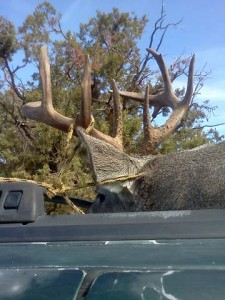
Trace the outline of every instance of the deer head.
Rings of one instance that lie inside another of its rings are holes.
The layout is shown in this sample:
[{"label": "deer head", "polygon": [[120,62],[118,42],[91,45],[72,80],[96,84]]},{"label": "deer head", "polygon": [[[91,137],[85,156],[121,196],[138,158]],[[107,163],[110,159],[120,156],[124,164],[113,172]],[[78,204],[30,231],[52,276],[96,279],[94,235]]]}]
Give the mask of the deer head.
[{"label": "deer head", "polygon": [[[129,198],[128,204],[124,206],[133,208],[134,201],[133,197],[134,179],[138,177],[142,174],[142,170],[147,164],[151,163],[155,160],[155,156],[151,155],[152,151],[172,133],[180,122],[185,114],[192,98],[193,89],[194,55],[190,63],[186,93],[181,102],[173,92],[169,74],[162,56],[151,49],[146,49],[155,59],[160,69],[164,85],[164,91],[157,95],[150,95],[148,85],[144,94],[138,93],[119,91],[114,80],[112,83],[112,88],[114,103],[113,130],[113,136],[109,136],[97,130],[92,123],[91,106],[91,70],[89,57],[87,57],[81,86],[82,94],[80,105],[80,114],[75,118],[69,118],[62,115],[55,110],[53,106],[52,99],[50,69],[47,53],[47,49],[44,45],[40,50],[40,74],[42,89],[42,101],[34,102],[29,102],[22,107],[22,113],[26,117],[56,128],[63,131],[68,132],[71,124],[75,124],[75,129],[74,133],[79,136],[86,146],[89,156],[95,180],[97,185],[105,185],[106,189],[114,191],[118,198],[117,200],[124,204],[125,198]],[[150,155],[142,158],[133,157],[126,154],[123,150],[123,131],[122,110],[120,100],[121,96],[141,102],[143,106],[143,120],[144,142],[145,153]],[[170,107],[173,111],[165,124],[158,128],[153,127],[150,120],[149,106],[153,106],[154,110],[153,114],[155,117],[162,107]]]}]

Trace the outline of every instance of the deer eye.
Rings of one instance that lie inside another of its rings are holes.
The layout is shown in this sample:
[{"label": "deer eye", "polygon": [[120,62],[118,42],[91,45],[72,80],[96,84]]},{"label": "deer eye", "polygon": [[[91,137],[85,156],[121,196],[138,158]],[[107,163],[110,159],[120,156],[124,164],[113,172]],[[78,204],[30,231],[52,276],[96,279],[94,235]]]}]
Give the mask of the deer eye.
[{"label": "deer eye", "polygon": [[99,203],[101,204],[102,203],[105,201],[105,195],[103,194],[98,194]]}]

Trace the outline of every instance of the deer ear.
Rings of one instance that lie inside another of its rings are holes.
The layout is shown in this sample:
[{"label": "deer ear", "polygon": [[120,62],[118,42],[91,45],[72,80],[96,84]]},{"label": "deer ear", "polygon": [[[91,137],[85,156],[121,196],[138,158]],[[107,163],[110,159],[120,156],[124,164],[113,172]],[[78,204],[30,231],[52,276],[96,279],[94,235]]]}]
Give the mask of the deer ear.
[{"label": "deer ear", "polygon": [[130,156],[114,147],[110,144],[102,140],[97,139],[87,134],[83,128],[79,127],[76,129],[79,137],[84,144],[87,150],[95,182],[99,184],[103,183],[107,181],[119,179],[125,177],[131,177],[139,172],[141,168],[147,160],[138,159]]}]

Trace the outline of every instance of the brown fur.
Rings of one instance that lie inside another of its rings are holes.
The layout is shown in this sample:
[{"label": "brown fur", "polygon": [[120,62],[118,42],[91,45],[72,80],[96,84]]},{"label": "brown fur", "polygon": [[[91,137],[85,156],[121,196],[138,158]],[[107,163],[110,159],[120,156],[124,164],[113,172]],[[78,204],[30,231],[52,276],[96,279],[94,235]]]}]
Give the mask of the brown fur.
[{"label": "brown fur", "polygon": [[[110,185],[105,185],[103,191],[104,197],[101,196],[101,201],[98,200],[98,195],[89,212],[135,211],[169,210],[194,209],[215,208],[225,208],[225,142],[215,145],[208,145],[191,150],[177,153],[160,156],[150,156],[143,159],[129,156],[121,152],[105,142],[99,140],[87,135],[84,131],[80,131],[79,135],[85,144],[88,151],[93,171],[96,179],[100,178],[102,182],[111,178],[118,179],[118,186],[121,185],[121,189],[116,193],[110,190]],[[124,195],[124,186],[126,186],[126,182],[120,182],[119,177],[133,175],[135,174],[143,174],[137,179],[131,180],[130,191]],[[108,190],[104,195],[104,189]],[[114,209],[113,202],[116,204]]]}]

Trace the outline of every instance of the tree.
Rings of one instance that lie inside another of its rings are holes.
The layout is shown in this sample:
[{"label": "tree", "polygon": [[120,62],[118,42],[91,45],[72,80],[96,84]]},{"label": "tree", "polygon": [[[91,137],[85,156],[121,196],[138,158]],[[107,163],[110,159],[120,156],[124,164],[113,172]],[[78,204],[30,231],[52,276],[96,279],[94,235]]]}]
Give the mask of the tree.
[{"label": "tree", "polygon": [[[146,17],[138,18],[135,14],[121,13],[115,8],[109,13],[97,12],[95,17],[91,18],[86,24],[81,24],[79,32],[64,32],[60,22],[61,16],[49,2],[43,2],[37,6],[33,13],[27,17],[21,27],[16,29],[12,23],[2,17],[0,19],[0,35],[1,39],[0,50],[1,81],[0,100],[0,161],[1,167],[0,176],[26,178],[49,183],[59,190],[69,186],[73,188],[70,193],[79,197],[88,198],[94,198],[94,190],[88,186],[91,179],[85,152],[79,145],[78,139],[71,139],[70,136],[48,127],[25,119],[21,114],[20,110],[22,105],[27,102],[41,99],[38,68],[38,55],[40,44],[48,45],[51,63],[51,70],[54,105],[58,111],[65,115],[75,117],[79,111],[80,87],[86,55],[90,56],[92,63],[92,101],[94,114],[97,125],[102,131],[107,133],[113,130],[110,126],[113,111],[112,96],[109,92],[112,78],[116,80],[120,89],[135,92],[143,91],[146,84],[150,85],[151,93],[157,93],[162,87],[162,79],[158,71],[150,69],[149,63],[153,57],[147,52],[143,59],[137,44],[148,21]],[[197,84],[189,112],[178,127],[176,133],[158,148],[162,152],[175,151],[190,148],[209,142],[217,142],[222,138],[215,129],[205,132],[201,126],[201,122],[207,119],[207,113],[213,110],[207,102],[200,104],[196,103],[196,98],[208,74],[203,71],[195,75]],[[125,97],[123,101],[124,137],[126,150],[130,153],[139,153],[139,147],[143,141],[142,128],[142,104]],[[175,26],[179,23],[165,23],[166,15],[162,6],[161,16],[156,20],[154,30],[150,35],[150,43],[146,47],[153,47],[158,51],[163,42],[164,37],[168,29]],[[185,75],[190,59],[179,57],[169,68],[172,81],[180,76]],[[21,71],[31,66],[35,65],[31,79],[27,80],[20,77]],[[20,65],[13,69],[11,62],[18,53],[24,54]],[[153,120],[160,114],[167,116],[170,112],[164,106],[159,109],[153,111]],[[184,89],[175,91],[181,99],[184,94]],[[156,40],[156,33],[160,33],[160,38]]]}]

